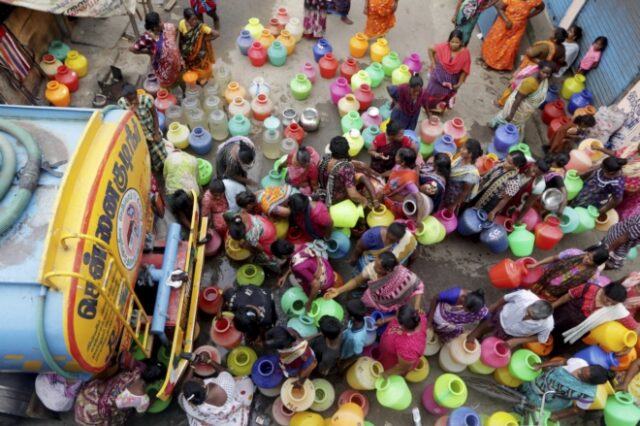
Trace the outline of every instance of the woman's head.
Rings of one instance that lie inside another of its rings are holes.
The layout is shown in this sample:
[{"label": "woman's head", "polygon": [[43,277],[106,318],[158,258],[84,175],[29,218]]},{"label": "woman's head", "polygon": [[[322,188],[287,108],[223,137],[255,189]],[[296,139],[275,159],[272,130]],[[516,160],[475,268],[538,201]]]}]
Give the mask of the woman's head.
[{"label": "woman's head", "polygon": [[247,230],[245,225],[240,216],[236,215],[230,219],[228,226],[229,234],[233,240],[244,240],[245,235]]},{"label": "woman's head", "polygon": [[434,158],[434,167],[436,171],[446,179],[448,180],[450,174],[451,168],[451,160],[450,156],[445,153],[438,153]]},{"label": "woman's head", "polygon": [[602,168],[605,173],[610,176],[614,176],[618,174],[621,170],[623,166],[627,164],[627,161],[628,160],[614,157],[607,157],[602,163]]},{"label": "woman's head", "polygon": [[311,160],[311,156],[309,151],[306,146],[302,145],[298,148],[298,149],[296,153],[296,161],[302,166],[307,166],[310,164]]},{"label": "woman's head", "polygon": [[568,155],[565,153],[558,153],[552,157],[553,166],[557,168],[564,168],[568,163],[570,159]]},{"label": "woman's head", "polygon": [[584,263],[589,266],[599,266],[603,264],[607,261],[609,257],[609,253],[607,249],[601,246],[597,246],[591,250],[586,253],[583,258]]},{"label": "woman's head", "polygon": [[578,377],[584,382],[593,385],[598,385],[606,383],[606,382],[615,378],[615,373],[612,371],[605,368],[600,365],[592,365],[585,367],[583,367],[576,371]]},{"label": "woman's head", "polygon": [[250,191],[246,190],[236,195],[236,202],[239,207],[243,209],[251,211],[255,208],[257,203],[257,199],[254,193]]},{"label": "woman's head", "polygon": [[583,129],[591,128],[595,126],[596,124],[596,120],[594,116],[590,114],[584,114],[576,117],[573,121],[576,125]]},{"label": "woman's head", "polygon": [[358,299],[350,299],[346,305],[346,309],[351,319],[357,321],[363,321],[366,314],[366,308],[362,300]]},{"label": "woman's head", "polygon": [[419,96],[422,91],[424,84],[423,79],[416,73],[411,77],[409,81],[409,85],[411,93],[412,96],[415,97]]},{"label": "woman's head", "polygon": [[240,141],[239,145],[238,158],[240,162],[246,165],[250,165],[254,162],[255,156],[255,151],[250,145],[243,141]]},{"label": "woman's head", "polygon": [[416,329],[420,323],[420,316],[416,309],[410,305],[402,305],[398,311],[397,316],[398,322],[405,330],[412,331]]},{"label": "woman's head", "polygon": [[186,401],[194,405],[199,405],[203,404],[206,400],[207,396],[207,390],[202,381],[196,380],[189,380],[184,383],[183,388],[183,395]]},{"label": "woman's head", "polygon": [[295,217],[297,215],[306,213],[307,210],[310,204],[309,198],[305,195],[301,193],[295,193],[290,196],[288,200],[288,204],[291,211],[291,216]]},{"label": "woman's head", "polygon": [[555,28],[552,35],[552,39],[555,43],[559,44],[564,42],[567,38],[568,36],[568,32],[564,28],[558,27],[556,28]]},{"label": "woman's head", "polygon": [[404,128],[401,122],[393,120],[390,120],[387,124],[386,130],[386,134],[388,138],[392,141],[401,141],[404,136]]},{"label": "woman's head", "polygon": [[294,246],[289,240],[279,239],[272,243],[270,247],[272,253],[276,258],[284,259],[289,258],[293,254],[294,250]]},{"label": "woman's head", "polygon": [[449,34],[448,41],[451,50],[455,52],[459,50],[463,47],[463,42],[464,38],[463,33],[459,30],[455,29]]},{"label": "woman's head", "polygon": [[331,139],[330,144],[330,150],[332,158],[337,159],[350,159],[349,152],[349,144],[346,138],[342,136],[336,136]]},{"label": "woman's head", "polygon": [[555,64],[549,61],[544,60],[539,62],[538,67],[539,65],[538,76],[541,81],[547,79],[551,76],[555,69]]},{"label": "woman's head", "polygon": [[614,305],[618,303],[622,303],[626,300],[627,296],[627,290],[620,282],[614,282],[607,285],[603,288],[604,294],[604,302],[603,300],[605,306],[610,306]]},{"label": "woman's head", "polygon": [[604,51],[608,46],[608,38],[604,36],[599,36],[594,40],[593,44],[596,51]]},{"label": "woman's head", "polygon": [[159,32],[161,25],[161,20],[159,14],[156,12],[150,12],[145,15],[145,21],[144,28],[149,31],[158,32]]},{"label": "woman's head", "polygon": [[332,340],[336,339],[341,335],[342,329],[340,321],[336,317],[325,315],[320,318],[318,325],[320,331],[325,338]]},{"label": "woman's head", "polygon": [[257,313],[254,308],[249,307],[245,306],[239,306],[234,312],[233,322],[236,329],[242,333],[255,334],[259,329],[259,325],[260,321]]},{"label": "woman's head", "polygon": [[281,326],[276,326],[266,332],[265,337],[265,346],[271,349],[280,350],[284,349],[290,346],[295,342],[295,338],[285,327]]},{"label": "woman's head", "polygon": [[571,25],[568,31],[568,38],[576,42],[581,40],[583,33],[582,27],[581,27],[577,25]]},{"label": "woman's head", "polygon": [[545,159],[538,159],[533,164],[527,171],[527,175],[531,177],[536,177],[542,175],[546,173],[550,170],[550,166],[548,163]]},{"label": "woman's head", "polygon": [[395,160],[396,164],[411,169],[415,168],[415,164],[417,159],[417,155],[415,151],[411,149],[403,147],[398,150],[396,154]]},{"label": "woman's head", "polygon": [[398,261],[396,257],[391,251],[381,253],[375,260],[374,263],[374,269],[376,273],[383,276],[388,274],[393,271],[398,264]]},{"label": "woman's head", "polygon": [[474,314],[479,312],[485,305],[484,289],[477,289],[466,294],[464,302],[464,306],[466,310]]},{"label": "woman's head", "polygon": [[187,23],[192,27],[194,27],[200,22],[195,12],[192,8],[188,7],[183,9],[183,16]]},{"label": "woman's head", "polygon": [[509,153],[506,158],[504,164],[504,168],[508,170],[520,169],[526,165],[527,161],[525,155],[520,151],[514,151]]},{"label": "woman's head", "polygon": [[171,206],[173,213],[184,212],[189,218],[193,209],[193,199],[191,194],[179,188],[172,196]]},{"label": "woman's head", "polygon": [[209,186],[209,190],[214,194],[224,194],[226,189],[224,183],[221,179],[212,179],[210,182]]},{"label": "woman's head", "polygon": [[405,236],[406,230],[406,225],[402,223],[398,222],[393,222],[387,229],[387,241],[392,244],[397,242]]},{"label": "woman's head", "polygon": [[463,158],[468,158],[471,162],[475,162],[477,158],[479,158],[483,153],[482,148],[480,142],[474,139],[468,139],[462,147],[460,151]]}]

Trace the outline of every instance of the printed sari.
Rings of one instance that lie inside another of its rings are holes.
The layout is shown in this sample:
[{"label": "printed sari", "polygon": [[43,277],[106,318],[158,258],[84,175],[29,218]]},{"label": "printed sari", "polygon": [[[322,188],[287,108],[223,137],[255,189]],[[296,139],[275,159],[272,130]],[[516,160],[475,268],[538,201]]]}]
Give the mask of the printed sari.
[{"label": "printed sari", "polygon": [[129,410],[119,409],[116,405],[116,398],[127,389],[128,385],[137,380],[140,376],[141,370],[137,369],[133,371],[124,371],[105,381],[99,379],[95,379],[87,383],[81,390],[76,399],[74,410],[76,423],[85,426],[117,426],[124,425],[134,410]]},{"label": "printed sari", "polygon": [[549,264],[543,266],[544,272],[541,278],[531,287],[531,291],[541,298],[552,302],[564,295],[571,289],[583,284],[590,282],[595,282],[599,274],[598,267],[584,265],[583,260],[585,252],[578,249],[568,249],[559,253],[560,259]]},{"label": "printed sari", "polygon": [[212,77],[212,66],[215,62],[215,56],[211,42],[205,39],[212,33],[211,28],[201,22],[193,28],[189,28],[185,20],[180,21],[181,43],[180,49],[186,65],[186,68],[196,72],[198,76],[198,80],[206,80]]},{"label": "printed sari", "polygon": [[[419,179],[417,171],[414,169],[406,169],[399,166],[395,166],[388,178],[387,182],[384,188],[384,203],[396,217],[405,217],[402,208],[403,200],[407,195],[419,192]],[[400,201],[396,200],[400,197]]]},{"label": "printed sari", "polygon": [[[424,293],[424,284],[417,275],[402,265],[398,265],[393,271],[383,277],[379,277],[375,273],[375,278],[368,281],[368,287],[362,297],[362,301],[367,307],[385,312],[395,311],[403,305],[409,303],[410,298]],[[373,270],[373,266],[371,263],[367,268],[369,271]]]},{"label": "printed sari", "polygon": [[462,158],[458,157],[451,163],[451,170],[447,184],[444,203],[446,207],[452,206],[463,191],[466,184],[472,185],[472,188],[466,200],[462,200],[465,202],[475,198],[478,192],[480,180],[480,174],[475,164],[464,164]]},{"label": "printed sari", "polygon": [[[520,389],[526,395],[528,402],[537,407],[541,405],[544,396],[544,407],[552,412],[559,411],[572,406],[575,401],[587,402],[595,399],[597,389],[595,385],[584,383],[563,367],[556,367],[545,371],[541,374],[533,381],[524,383]],[[544,393],[548,391],[556,391],[553,393]]]},{"label": "printed sari", "polygon": [[491,0],[464,0],[460,6],[459,10],[455,18],[455,28],[463,33],[463,39],[462,41],[465,46],[469,43],[471,36],[480,15],[487,7]]},{"label": "printed sari", "polygon": [[257,195],[257,200],[260,205],[263,212],[268,215],[272,215],[275,209],[287,202],[290,196],[298,192],[295,188],[287,184],[283,184],[279,186],[268,187],[260,191]]},{"label": "printed sari", "polygon": [[311,283],[317,275],[318,280],[322,283],[321,288],[322,293],[334,285],[335,279],[334,271],[330,263],[327,258],[326,247],[323,242],[318,241],[305,244],[302,248],[294,254],[291,260],[291,271],[294,276],[308,297],[311,291]]},{"label": "printed sari", "polygon": [[623,201],[615,208],[620,216],[620,220],[625,220],[633,216],[640,214],[640,156],[638,150],[638,142],[632,142],[631,144],[621,149],[616,152],[616,157],[628,159],[628,163],[622,168],[622,172],[624,179],[624,194]]},{"label": "printed sari", "polygon": [[395,25],[396,21],[395,12],[397,0],[368,0],[368,8],[367,19],[365,29],[365,34],[370,38],[377,38],[385,36]]},{"label": "printed sari", "polygon": [[164,22],[162,31],[156,43],[155,53],[152,58],[152,66],[159,82],[162,87],[170,87],[176,84],[182,71],[183,63],[176,41],[177,37],[177,30],[174,24]]},{"label": "printed sari", "polygon": [[507,29],[505,21],[498,17],[486,36],[482,46],[482,57],[485,63],[491,68],[497,70],[506,70],[508,71],[513,69],[515,59],[525,32],[527,23],[532,10],[539,6],[544,0],[502,0],[506,7],[504,14],[512,24],[511,28]]},{"label": "printed sari", "polygon": [[435,65],[435,69],[431,72],[427,88],[427,101],[430,109],[438,109],[443,110],[453,107],[457,90],[453,88],[459,82],[462,73],[469,75],[470,71],[471,57],[468,49],[464,47],[454,56],[448,42],[444,42],[434,46],[437,61]]},{"label": "printed sari", "polygon": [[512,197],[516,195],[519,189],[518,170],[510,170],[505,172],[503,167],[500,165],[493,168],[485,178],[481,186],[480,193],[472,200],[473,207],[489,212],[492,211],[505,196]]},{"label": "printed sari", "polygon": [[470,312],[460,305],[453,305],[448,303],[440,302],[436,306],[433,318],[434,331],[438,336],[442,343],[446,343],[454,339],[463,333],[466,325],[481,321],[488,317],[489,311],[487,307],[483,306],[479,312],[475,313]]},{"label": "printed sari", "polygon": [[521,81],[517,89],[512,92],[507,99],[503,108],[493,119],[490,124],[494,128],[500,125],[507,124],[507,118],[510,114],[518,92],[526,96],[521,102],[510,123],[515,125],[518,129],[519,133],[519,142],[524,141],[524,129],[526,123],[544,101],[546,97],[548,89],[548,80],[539,81],[534,77],[528,77]]},{"label": "printed sari", "polygon": [[326,30],[326,24],[328,9],[327,0],[304,0],[303,36],[307,38],[313,38],[315,39],[323,37]]},{"label": "printed sari", "polygon": [[356,272],[360,272],[370,263],[374,261],[377,256],[386,251],[391,251],[396,257],[400,264],[406,264],[408,260],[417,248],[417,241],[408,229],[400,240],[392,244],[385,245],[380,231],[380,227],[376,227],[368,230],[363,234],[362,239],[367,248],[357,260],[356,268]]}]

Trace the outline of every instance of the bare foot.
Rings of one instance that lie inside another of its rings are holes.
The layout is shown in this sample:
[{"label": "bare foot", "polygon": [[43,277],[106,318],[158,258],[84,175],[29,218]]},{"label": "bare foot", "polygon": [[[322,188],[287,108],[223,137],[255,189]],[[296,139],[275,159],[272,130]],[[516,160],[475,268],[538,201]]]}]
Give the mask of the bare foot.
[{"label": "bare foot", "polygon": [[343,16],[341,19],[342,22],[348,25],[352,25],[353,23],[353,21],[347,16]]}]

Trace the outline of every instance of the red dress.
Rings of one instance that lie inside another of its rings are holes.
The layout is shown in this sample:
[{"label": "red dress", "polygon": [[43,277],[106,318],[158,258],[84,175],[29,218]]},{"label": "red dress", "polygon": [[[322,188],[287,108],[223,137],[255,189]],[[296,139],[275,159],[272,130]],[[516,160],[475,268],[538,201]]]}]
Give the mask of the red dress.
[{"label": "red dress", "polygon": [[389,323],[387,328],[381,337],[379,346],[380,354],[378,359],[382,364],[385,370],[391,368],[397,364],[400,358],[412,363],[414,369],[423,353],[426,345],[427,322],[425,314],[420,314],[420,323],[414,331],[408,332],[399,325],[397,318],[393,318]]}]

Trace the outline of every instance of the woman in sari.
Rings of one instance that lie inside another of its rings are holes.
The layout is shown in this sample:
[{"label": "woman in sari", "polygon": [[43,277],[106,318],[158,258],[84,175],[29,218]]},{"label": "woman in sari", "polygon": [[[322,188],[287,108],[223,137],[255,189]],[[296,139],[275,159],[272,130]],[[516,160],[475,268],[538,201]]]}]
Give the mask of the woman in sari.
[{"label": "woman in sari", "polygon": [[197,73],[199,84],[205,84],[208,79],[212,77],[212,66],[215,62],[215,56],[211,41],[218,38],[220,34],[202,22],[192,8],[185,8],[183,14],[184,18],[179,22],[180,42],[180,49],[186,65],[186,68]]},{"label": "woman in sari", "polygon": [[395,26],[396,20],[395,14],[398,4],[398,0],[365,0],[363,13],[366,15],[367,19],[364,33],[370,38],[376,38],[383,37]]},{"label": "woman in sari", "polygon": [[272,245],[277,239],[276,228],[270,220],[263,216],[245,213],[242,212],[227,219],[229,236],[233,239],[239,242],[240,247],[249,250],[253,256],[253,261],[275,272],[279,271],[280,264],[272,256]]},{"label": "woman in sari", "polygon": [[467,46],[470,40],[473,31],[477,23],[479,17],[482,12],[497,4],[497,0],[458,0],[452,21],[455,26],[455,29],[460,31],[462,35],[462,42],[464,46]]},{"label": "woman in sari", "polygon": [[387,172],[388,176],[387,182],[384,188],[384,204],[397,218],[405,216],[402,208],[404,200],[411,194],[417,194],[420,192],[419,187],[419,177],[416,168],[416,161],[417,157],[416,152],[408,148],[400,148],[395,157],[396,166],[391,171]]},{"label": "woman in sari", "polygon": [[469,139],[459,150],[459,154],[452,162],[444,199],[444,204],[447,209],[457,213],[462,204],[468,202],[476,196],[478,191],[480,180],[480,174],[475,164],[476,161],[483,153],[480,143],[474,139]]},{"label": "woman in sari", "polygon": [[[329,145],[331,154],[323,157],[319,166],[319,186],[326,192],[325,205],[330,206],[346,199],[350,199],[355,203],[365,205],[377,205],[378,191],[373,187],[369,178],[366,174],[368,168],[359,162],[352,161],[349,155],[349,145],[347,139],[341,136],[337,136],[332,138]],[[366,188],[371,198],[371,202],[357,190],[356,185],[359,183],[363,184]],[[359,169],[360,173],[356,173]]]},{"label": "woman in sari", "polygon": [[624,192],[624,178],[622,175],[622,166],[626,164],[626,160],[613,157],[608,157],[602,162],[601,167],[584,180],[584,186],[573,201],[572,206],[579,206],[583,207],[594,206],[598,209],[600,214],[603,214],[617,206],[622,201]]},{"label": "woman in sari", "polygon": [[300,193],[289,196],[289,206],[290,214],[289,218],[290,226],[294,226],[301,230],[305,235],[313,240],[327,238],[331,232],[332,228],[332,219],[330,215],[329,210],[323,202],[314,200]]},{"label": "woman in sari", "polygon": [[326,30],[326,24],[328,9],[328,0],[304,0],[303,36],[307,38],[319,39],[323,37]]},{"label": "woman in sari", "polygon": [[318,167],[320,160],[320,154],[312,147],[302,145],[293,149],[287,156],[287,161],[280,166],[287,168],[286,182],[292,185],[305,195],[310,196],[315,192],[318,186]]},{"label": "woman in sari", "polygon": [[596,283],[599,276],[599,266],[605,263],[609,256],[608,251],[603,248],[597,248],[589,252],[577,249],[567,249],[554,256],[548,257],[534,264],[528,265],[528,269],[533,269],[543,265],[544,272],[540,279],[532,286],[531,291],[540,297],[551,302],[566,294],[570,289],[589,282]]},{"label": "woman in sari", "polygon": [[433,211],[439,211],[443,204],[448,182],[451,172],[451,159],[449,155],[445,153],[438,153],[429,161],[421,165],[419,175],[420,187],[420,191],[431,198],[433,205]]},{"label": "woman in sari", "polygon": [[267,215],[273,218],[290,218],[291,212],[288,203],[290,196],[297,193],[297,190],[290,185],[287,184],[283,184],[279,186],[271,186],[257,192],[256,197],[258,203],[263,214]]},{"label": "woman in sari", "polygon": [[386,131],[376,136],[373,141],[371,147],[368,151],[371,157],[371,161],[370,166],[373,171],[380,173],[384,173],[392,169],[396,163],[395,158],[396,154],[400,148],[409,148],[415,150],[415,146],[410,138],[404,135],[404,126],[398,121],[390,120],[387,124]]},{"label": "woman in sari", "polygon": [[484,294],[484,290],[480,289],[474,291],[470,291],[459,287],[454,287],[441,292],[433,298],[429,309],[428,322],[428,329],[433,325],[435,332],[443,344],[449,342],[462,334],[465,330],[465,326],[484,320],[489,316],[489,311],[485,303]]},{"label": "woman in sari", "polygon": [[420,309],[424,292],[424,284],[417,275],[407,268],[399,264],[395,255],[391,251],[383,252],[364,268],[362,272],[339,288],[331,288],[325,293],[324,298],[333,299],[344,293],[349,292],[365,284],[367,288],[362,296],[362,301],[368,308],[385,312],[397,311],[401,306],[410,304],[416,309]]},{"label": "woman in sari", "polygon": [[378,321],[378,326],[388,323],[386,328],[380,339],[379,349],[380,353],[379,360],[384,369],[382,375],[385,379],[392,375],[404,376],[417,366],[426,346],[427,328],[427,321],[425,315],[413,307],[406,305],[400,307],[396,315]]},{"label": "woman in sari", "polygon": [[133,408],[140,413],[144,413],[150,405],[151,401],[145,390],[146,386],[164,377],[165,369],[161,364],[152,364],[146,365],[138,364],[132,369],[122,371],[107,380],[93,379],[84,385],[77,396],[74,407],[75,423],[84,426],[121,426],[126,424],[127,420],[133,413]]},{"label": "woman in sari", "polygon": [[358,241],[351,255],[350,264],[355,267],[357,273],[360,273],[369,263],[373,262],[378,255],[389,251],[395,255],[400,264],[406,265],[417,248],[417,241],[411,232],[407,230],[406,225],[399,222],[395,222],[387,227],[374,227],[364,232]]},{"label": "woman in sari", "polygon": [[249,138],[242,136],[236,136],[231,138],[219,145],[216,152],[215,163],[216,174],[218,179],[229,179],[245,185],[256,185],[254,181],[248,178],[248,171],[254,166],[255,160],[255,147],[253,143]]},{"label": "woman in sari", "polygon": [[528,20],[542,12],[545,7],[543,0],[503,0],[496,5],[498,13],[498,17],[485,38],[482,47],[482,60],[483,66],[496,70],[505,71],[509,71],[513,69],[514,61],[518,52],[522,38],[525,32]]},{"label": "woman in sari", "polygon": [[415,130],[420,114],[421,109],[424,109],[427,116],[430,116],[428,97],[427,91],[423,88],[424,83],[421,77],[417,73],[410,78],[409,83],[387,86],[387,91],[392,99],[392,105],[391,120],[399,122],[407,130]]},{"label": "woman in sari", "polygon": [[321,240],[315,240],[315,241],[303,244],[291,258],[290,269],[280,278],[279,282],[283,284],[290,273],[308,297],[306,305],[306,312],[310,311],[312,303],[315,299],[323,294],[330,288],[334,286],[336,276],[333,268],[328,259],[327,246],[325,242]]},{"label": "woman in sari", "polygon": [[627,219],[640,213],[640,144],[630,144],[615,152],[602,148],[596,148],[594,149],[605,153],[608,155],[617,157],[628,161],[622,168],[622,175],[624,179],[624,194],[622,202],[616,208],[621,220]]},{"label": "woman in sari", "polygon": [[430,76],[427,88],[427,93],[428,107],[439,112],[444,112],[447,108],[452,109],[454,104],[457,92],[466,79],[470,72],[471,58],[469,51],[464,45],[462,32],[458,30],[454,30],[450,34],[447,42],[437,44],[429,48],[429,55],[431,60],[430,69]]},{"label": "woman in sari", "polygon": [[544,402],[544,408],[554,413],[549,419],[555,421],[576,414],[582,409],[588,408],[596,398],[597,390],[597,385],[603,384],[613,378],[614,374],[600,365],[590,365],[584,360],[577,358],[570,358],[565,363],[564,358],[560,361],[550,361],[545,363],[537,364],[534,368],[539,369],[548,368],[533,381],[524,383],[519,389],[526,397],[528,402],[537,408]]},{"label": "woman in sari", "polygon": [[526,165],[527,161],[523,153],[519,151],[514,151],[509,153],[503,162],[498,163],[484,176],[477,195],[469,204],[476,209],[483,209],[487,214],[488,220],[492,222],[495,217],[510,201],[519,191],[521,178],[520,169]]},{"label": "woman in sari", "polygon": [[276,326],[267,332],[265,338],[265,347],[277,350],[280,361],[280,366],[286,378],[296,378],[296,386],[301,386],[317,366],[317,359],[308,341],[304,339],[293,329],[280,326]]},{"label": "woman in sari", "polygon": [[522,80],[535,74],[539,71],[539,62],[546,61],[554,64],[554,69],[558,69],[564,64],[565,58],[565,50],[563,44],[567,37],[567,31],[560,27],[556,27],[551,37],[547,40],[542,40],[535,43],[527,49],[520,64],[498,102],[499,106],[504,106],[505,103],[512,91],[516,89]]},{"label": "woman in sari", "polygon": [[621,221],[610,228],[602,242],[603,246],[609,250],[610,256],[606,265],[607,269],[618,269],[624,266],[624,262],[630,250],[634,247],[640,244],[640,213],[636,215]]},{"label": "woman in sari", "polygon": [[[250,419],[250,411],[254,387],[250,379],[246,377],[236,379],[219,364],[205,356],[199,354],[192,363],[186,376],[178,402],[187,415],[189,426],[248,426]],[[203,379],[194,376],[194,362],[210,364],[216,371],[215,377]]]},{"label": "woman in sari", "polygon": [[502,124],[513,123],[518,129],[520,142],[524,141],[524,131],[526,123],[544,101],[548,90],[548,80],[553,70],[553,65],[548,62],[544,61],[539,64],[539,71],[533,76],[524,78],[514,90],[510,93],[505,102],[503,109],[494,117],[490,123],[490,127],[495,128]]},{"label": "woman in sari", "polygon": [[147,54],[151,56],[151,65],[160,85],[165,88],[169,88],[175,85],[178,81],[183,67],[183,63],[177,43],[178,34],[175,25],[161,22],[159,14],[155,12],[150,12],[145,15],[145,31],[129,50],[135,54]]}]

